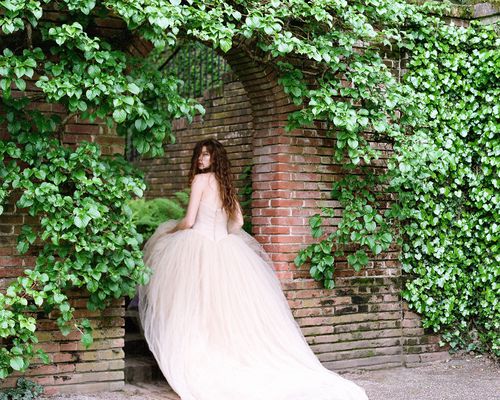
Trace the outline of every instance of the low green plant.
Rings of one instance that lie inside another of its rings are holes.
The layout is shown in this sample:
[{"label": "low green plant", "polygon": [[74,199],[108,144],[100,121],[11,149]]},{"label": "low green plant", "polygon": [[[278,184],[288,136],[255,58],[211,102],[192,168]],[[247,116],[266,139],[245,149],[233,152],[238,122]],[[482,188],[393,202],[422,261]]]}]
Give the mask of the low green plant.
[{"label": "low green plant", "polygon": [[15,388],[4,389],[0,391],[0,400],[28,400],[37,399],[43,392],[43,387],[37,383],[29,380],[23,377],[22,377],[17,380]]},{"label": "low green plant", "polygon": [[[184,217],[189,200],[189,189],[175,192],[173,198],[137,199],[129,201],[128,204],[132,213],[132,221],[137,228],[138,232],[142,234],[145,241],[149,238],[160,224],[168,220],[178,220]],[[252,191],[251,180],[251,166],[246,166],[238,178],[245,182],[244,186],[238,191],[241,199],[241,205],[243,209],[248,209],[251,204],[251,195]],[[251,214],[245,215],[243,229],[251,234]]]},{"label": "low green plant", "polygon": [[139,232],[143,235],[145,239],[149,238],[160,224],[168,220],[176,220],[180,219],[185,215],[186,209],[189,199],[189,190],[174,192],[174,198],[157,198],[149,200],[141,199],[130,201],[128,204],[132,211],[132,222],[136,225]]}]

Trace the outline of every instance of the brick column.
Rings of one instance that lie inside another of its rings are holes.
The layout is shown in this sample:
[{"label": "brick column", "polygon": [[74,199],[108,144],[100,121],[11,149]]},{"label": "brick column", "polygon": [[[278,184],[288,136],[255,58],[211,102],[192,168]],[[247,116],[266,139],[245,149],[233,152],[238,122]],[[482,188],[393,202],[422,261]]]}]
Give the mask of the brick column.
[{"label": "brick column", "polygon": [[[341,214],[340,204],[330,199],[331,183],[346,174],[341,165],[331,162],[335,141],[326,137],[324,124],[318,121],[314,127],[286,132],[287,115],[296,108],[279,85],[276,71],[258,66],[241,52],[234,50],[228,55],[228,61],[245,88],[251,103],[254,123],[253,146],[253,191],[252,212],[253,232],[271,257],[293,313],[312,348],[326,367],[338,370],[360,367],[367,368],[398,366],[409,360],[404,356],[410,349],[408,340],[404,339],[402,321],[409,315],[400,296],[402,271],[398,259],[398,248],[371,258],[367,267],[358,273],[348,266],[345,257],[335,259],[335,279],[337,286],[334,290],[327,290],[311,278],[307,267],[297,270],[293,262],[299,250],[313,241],[307,219],[327,205],[336,209],[335,217],[326,221],[326,230],[335,229]],[[442,358],[446,352],[438,352],[437,337],[418,331],[420,336],[412,338],[423,346],[410,348],[417,353],[434,353],[429,358]],[[392,150],[387,143],[376,141],[368,135],[371,145],[381,151],[382,157],[373,168],[383,168]],[[385,62],[397,74],[399,67],[399,55],[387,54]],[[417,325],[421,322],[416,318],[413,323]],[[387,205],[390,199],[383,199]]]}]

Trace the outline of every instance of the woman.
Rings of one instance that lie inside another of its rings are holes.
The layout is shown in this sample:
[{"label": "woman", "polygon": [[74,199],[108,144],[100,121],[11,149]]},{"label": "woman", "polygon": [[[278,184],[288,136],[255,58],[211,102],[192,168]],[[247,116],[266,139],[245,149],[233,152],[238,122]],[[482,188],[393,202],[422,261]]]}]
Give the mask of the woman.
[{"label": "woman", "polygon": [[189,177],[191,192],[186,215],[182,220],[161,224],[145,245],[144,254],[145,263],[152,268],[153,274],[149,284],[139,288],[139,310],[146,340],[168,382],[183,400],[363,400],[368,398],[362,388],[323,367],[308,345],[298,325],[295,321],[268,258],[255,240],[241,230],[243,218],[231,178],[229,161],[224,148],[217,140],[210,139],[198,143],[194,149]]}]

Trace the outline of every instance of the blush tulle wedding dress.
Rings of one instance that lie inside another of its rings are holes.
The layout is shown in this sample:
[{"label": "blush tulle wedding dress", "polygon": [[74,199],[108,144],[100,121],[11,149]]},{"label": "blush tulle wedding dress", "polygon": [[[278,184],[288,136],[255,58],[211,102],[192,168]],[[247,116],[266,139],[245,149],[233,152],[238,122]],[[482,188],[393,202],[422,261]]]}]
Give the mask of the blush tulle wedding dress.
[{"label": "blush tulle wedding dress", "polygon": [[228,218],[216,197],[201,199],[193,228],[169,233],[178,221],[169,221],[159,226],[144,248],[144,261],[154,271],[149,284],[139,287],[139,314],[147,342],[169,384],[182,400],[364,400],[368,399],[362,388],[324,367],[310,348],[292,314],[270,262],[258,242],[243,231],[228,232]]}]

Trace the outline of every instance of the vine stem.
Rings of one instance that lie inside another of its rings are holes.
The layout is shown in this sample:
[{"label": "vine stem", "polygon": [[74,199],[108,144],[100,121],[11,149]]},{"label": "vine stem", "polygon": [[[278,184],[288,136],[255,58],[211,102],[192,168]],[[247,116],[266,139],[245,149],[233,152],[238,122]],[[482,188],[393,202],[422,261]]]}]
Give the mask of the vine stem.
[{"label": "vine stem", "polygon": [[63,130],[67,122],[72,118],[77,115],[79,114],[75,113],[69,113],[61,122],[59,125],[58,129],[56,131],[56,135],[61,145],[63,144]]},{"label": "vine stem", "polygon": [[25,27],[27,35],[26,40],[27,38],[27,44],[29,49],[31,50],[33,49],[32,36],[32,28],[31,24],[27,21],[25,23]]}]

